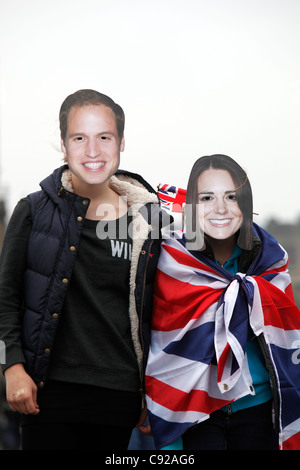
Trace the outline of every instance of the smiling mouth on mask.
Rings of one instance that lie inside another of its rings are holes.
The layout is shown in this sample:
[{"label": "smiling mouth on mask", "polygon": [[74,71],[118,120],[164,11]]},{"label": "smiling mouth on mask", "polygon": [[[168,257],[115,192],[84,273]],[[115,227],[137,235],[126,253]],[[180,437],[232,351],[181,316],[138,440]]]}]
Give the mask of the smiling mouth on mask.
[{"label": "smiling mouth on mask", "polygon": [[104,166],[105,164],[105,162],[87,162],[89,163],[84,163],[83,166],[89,169],[95,170],[100,168]]},{"label": "smiling mouth on mask", "polygon": [[214,225],[220,226],[221,227],[225,225],[228,225],[231,221],[233,219],[228,218],[226,219],[209,219],[209,222]]}]

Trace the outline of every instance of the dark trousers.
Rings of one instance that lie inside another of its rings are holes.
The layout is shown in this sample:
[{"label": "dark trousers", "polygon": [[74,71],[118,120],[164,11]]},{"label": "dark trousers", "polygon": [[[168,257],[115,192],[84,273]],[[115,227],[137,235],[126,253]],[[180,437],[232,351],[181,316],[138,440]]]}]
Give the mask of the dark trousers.
[{"label": "dark trousers", "polygon": [[126,450],[128,446],[131,437],[132,427],[118,426],[101,426],[94,424],[86,424],[42,423],[40,424],[26,424],[22,426],[22,450],[75,450],[79,451],[84,450]]},{"label": "dark trousers", "polygon": [[82,450],[86,449],[95,450],[126,450],[130,440],[131,434],[138,420],[141,409],[141,401],[140,392],[130,392],[108,389],[82,384],[67,383],[49,380],[43,390],[38,392],[38,401],[41,412],[37,415],[21,415],[21,422],[22,450]]},{"label": "dark trousers", "polygon": [[221,410],[216,411],[212,413],[209,419],[189,429],[183,436],[183,447],[187,450],[273,450],[277,449],[273,430],[272,419],[272,402],[268,402],[263,404],[228,414]]}]

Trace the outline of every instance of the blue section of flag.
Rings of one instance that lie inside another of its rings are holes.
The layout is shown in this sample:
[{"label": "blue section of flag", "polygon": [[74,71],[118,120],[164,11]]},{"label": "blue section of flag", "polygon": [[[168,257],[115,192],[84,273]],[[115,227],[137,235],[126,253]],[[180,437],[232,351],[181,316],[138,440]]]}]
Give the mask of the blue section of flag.
[{"label": "blue section of flag", "polygon": [[171,342],[164,350],[165,353],[172,354],[196,361],[200,361],[208,364],[212,363],[216,363],[215,354],[213,343],[214,331],[215,327],[214,322],[207,322],[205,324],[188,331],[180,341]]}]

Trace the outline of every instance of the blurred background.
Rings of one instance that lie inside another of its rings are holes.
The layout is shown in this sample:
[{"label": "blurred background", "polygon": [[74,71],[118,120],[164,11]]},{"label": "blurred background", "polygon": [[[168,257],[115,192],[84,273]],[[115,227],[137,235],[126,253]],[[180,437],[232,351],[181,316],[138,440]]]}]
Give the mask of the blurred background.
[{"label": "blurred background", "polygon": [[248,173],[254,195],[255,221],[271,232],[288,251],[296,301],[300,304],[300,76],[300,0],[105,0],[0,0],[0,250],[5,227],[15,205],[20,198],[39,188],[39,182],[62,163],[58,125],[58,110],[66,96],[81,88],[93,88],[110,96],[125,109],[126,121],[125,131],[126,147],[121,159],[121,168],[140,173],[155,187],[161,182],[185,188],[191,167],[197,158],[206,154],[223,153],[235,158]]}]

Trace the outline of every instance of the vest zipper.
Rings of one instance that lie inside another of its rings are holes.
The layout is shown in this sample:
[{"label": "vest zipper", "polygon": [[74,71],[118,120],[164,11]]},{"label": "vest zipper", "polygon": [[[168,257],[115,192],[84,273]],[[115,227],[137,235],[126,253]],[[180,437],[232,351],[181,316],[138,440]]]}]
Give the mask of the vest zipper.
[{"label": "vest zipper", "polygon": [[149,258],[149,256],[154,240],[151,240],[150,246],[149,247],[146,253],[147,253],[147,258],[145,267],[144,272],[143,286],[141,304],[140,327],[140,336],[142,355],[142,362],[140,372],[140,381],[141,381],[140,385],[140,389],[142,397],[143,404],[145,404],[145,392],[143,384],[144,380],[144,370],[143,366],[144,360],[144,348],[143,339],[142,328],[143,306],[145,289],[146,279],[146,275]]}]

